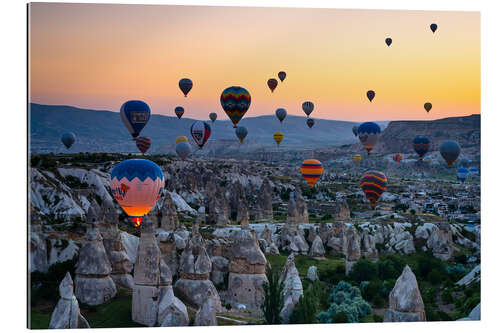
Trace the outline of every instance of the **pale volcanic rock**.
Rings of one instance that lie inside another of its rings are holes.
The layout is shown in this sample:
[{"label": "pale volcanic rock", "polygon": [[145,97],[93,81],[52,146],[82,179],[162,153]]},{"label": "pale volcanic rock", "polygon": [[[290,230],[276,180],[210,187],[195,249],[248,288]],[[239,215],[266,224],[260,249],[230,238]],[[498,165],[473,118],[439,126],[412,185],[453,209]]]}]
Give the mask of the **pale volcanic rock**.
[{"label": "pale volcanic rock", "polygon": [[289,318],[294,309],[303,293],[303,289],[302,284],[298,271],[295,266],[294,259],[294,254],[292,253],[287,259],[287,261],[283,269],[280,277],[280,281],[282,281],[284,286],[282,293],[284,300],[284,304],[282,309],[280,313],[280,316],[285,324],[289,322]]},{"label": "pale volcanic rock", "polygon": [[299,186],[297,186],[296,185],[294,195],[293,193],[294,200],[296,204],[297,213],[296,222],[300,224],[310,223],[309,222],[309,218],[307,206],[305,199],[303,198],[302,193]]},{"label": "pale volcanic rock", "polygon": [[230,209],[225,195],[220,195],[224,191],[216,184],[215,180],[208,182],[205,191],[205,205],[206,223],[208,224],[225,225],[229,223]]},{"label": "pale volcanic rock", "polygon": [[108,301],[116,295],[117,290],[114,282],[110,276],[112,269],[111,264],[107,256],[103,243],[103,239],[97,227],[97,215],[93,209],[89,207],[87,232],[85,236],[86,243],[81,247],[79,257],[75,272],[76,276],[75,281],[75,296],[82,302],[89,305],[99,305]]},{"label": "pale volcanic rock", "polygon": [[386,312],[384,322],[425,321],[425,313],[424,304],[421,296],[416,278],[408,265],[407,265],[400,276],[397,280],[396,283],[389,296],[389,308]]},{"label": "pale volcanic rock", "polygon": [[214,300],[211,294],[208,294],[207,297],[197,312],[195,317],[194,326],[217,326],[216,311],[216,307],[214,303]]},{"label": "pale volcanic rock", "polygon": [[175,203],[172,199],[171,193],[165,190],[163,201],[161,206],[160,215],[160,227],[164,230],[176,230],[179,226],[179,222]]},{"label": "pale volcanic rock", "polygon": [[60,298],[51,316],[49,325],[49,329],[88,328],[90,327],[86,319],[81,315],[78,302],[73,293],[73,282],[68,271],[63,280],[59,286],[59,292]]},{"label": "pale volcanic rock", "polygon": [[268,178],[265,178],[262,184],[258,193],[257,199],[256,220],[272,220],[273,216],[272,200],[273,198],[272,188]]},{"label": "pale volcanic rock", "polygon": [[321,239],[317,234],[313,241],[309,252],[309,256],[314,258],[321,259],[327,259],[325,258],[324,258],[325,250]]},{"label": "pale volcanic rock", "polygon": [[345,238],[345,243],[344,252],[346,259],[346,275],[348,274],[354,264],[361,256],[361,239],[359,234],[355,227],[352,225],[346,229],[344,236]]}]

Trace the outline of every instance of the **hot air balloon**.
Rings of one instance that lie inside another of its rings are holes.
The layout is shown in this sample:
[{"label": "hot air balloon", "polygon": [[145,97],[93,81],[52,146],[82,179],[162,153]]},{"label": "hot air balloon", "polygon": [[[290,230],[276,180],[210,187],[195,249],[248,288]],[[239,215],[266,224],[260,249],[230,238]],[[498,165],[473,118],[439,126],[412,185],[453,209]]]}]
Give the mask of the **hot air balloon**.
[{"label": "hot air balloon", "polygon": [[358,134],[358,126],[353,126],[352,131],[355,136],[356,138]]},{"label": "hot air balloon", "polygon": [[475,175],[475,176],[479,175],[479,169],[474,167],[475,168],[470,168],[469,170],[471,175]]},{"label": "hot air balloon", "polygon": [[135,139],[137,148],[141,151],[143,155],[144,155],[151,145],[151,139],[148,137],[138,137]]},{"label": "hot air balloon", "polygon": [[468,167],[469,165],[472,161],[469,159],[465,157],[461,157],[459,160],[459,165],[462,167]]},{"label": "hot air balloon", "polygon": [[280,123],[282,123],[282,122],[285,118],[287,114],[286,110],[284,108],[280,108],[275,111],[275,113],[277,118],[279,119]]},{"label": "hot air balloon", "polygon": [[211,129],[209,125],[205,122],[201,121],[197,121],[192,124],[191,129],[191,134],[194,140],[198,145],[200,149],[202,148],[209,138],[211,133]]},{"label": "hot air balloon", "polygon": [[246,127],[240,126],[235,129],[235,133],[238,138],[240,141],[240,143],[242,143],[247,135],[248,133],[248,129],[247,131]]},{"label": "hot air balloon", "polygon": [[286,72],[282,71],[281,70],[278,74],[278,76],[281,82],[283,82],[286,77]]},{"label": "hot air balloon", "polygon": [[375,92],[372,90],[368,90],[370,91],[367,91],[366,95],[370,102],[372,102],[372,100],[373,100],[375,96]]},{"label": "hot air balloon", "polygon": [[182,92],[183,92],[185,98],[187,95],[192,88],[193,86],[193,82],[188,78],[184,78],[179,81],[179,87]]},{"label": "hot air balloon", "polygon": [[272,78],[267,81],[267,84],[271,91],[272,92],[274,91],[278,84],[278,81],[276,79]]},{"label": "hot air balloon", "polygon": [[393,160],[397,163],[399,164],[403,157],[401,153],[397,153],[393,155]]},{"label": "hot air balloon", "polygon": [[381,132],[380,127],[376,123],[372,122],[366,122],[361,124],[358,128],[358,137],[360,141],[363,145],[369,154],[377,142]]},{"label": "hot air balloon", "polygon": [[174,111],[176,115],[180,120],[184,113],[184,108],[180,106],[177,106]]},{"label": "hot air balloon", "polygon": [[158,165],[151,161],[143,159],[132,159],[121,162],[115,166],[110,175],[110,186],[112,194],[125,212],[130,218],[137,228],[139,227],[143,216],[148,213],[161,195],[164,185],[164,176],[163,172]]},{"label": "hot air balloon", "polygon": [[388,46],[390,46],[392,43],[392,39],[391,38],[387,38],[386,37],[385,42],[387,45]]},{"label": "hot air balloon", "polygon": [[188,142],[188,138],[185,136],[178,136],[176,139],[176,144],[178,144],[180,142]]},{"label": "hot air balloon", "polygon": [[420,160],[422,160],[424,156],[428,151],[430,146],[430,140],[426,137],[422,136],[418,136],[413,139],[413,147],[415,151],[419,156]]},{"label": "hot air balloon", "polygon": [[209,114],[209,117],[213,124],[215,122],[217,118],[217,114],[214,112],[213,112]]},{"label": "hot air balloon", "polygon": [[150,109],[148,105],[144,102],[139,100],[131,100],[126,102],[121,106],[120,111],[121,120],[125,125],[129,131],[133,138],[136,138],[140,133],[147,123],[150,117]]},{"label": "hot air balloon", "polygon": [[279,146],[284,137],[283,133],[281,132],[275,132],[273,136],[274,139],[278,146]]},{"label": "hot air balloon", "polygon": [[251,97],[248,91],[244,88],[236,86],[232,86],[225,89],[222,93],[220,99],[222,107],[226,113],[233,123],[233,127],[236,128],[238,123],[245,114],[249,108],[251,103]]},{"label": "hot air balloon", "polygon": [[304,178],[310,187],[312,188],[319,179],[323,173],[323,169],[322,165],[320,161],[315,159],[306,159],[308,160],[304,160],[301,166],[301,173]]},{"label": "hot air balloon", "polygon": [[453,141],[445,141],[441,144],[440,148],[440,152],[443,158],[446,162],[449,167],[451,167],[460,154],[461,149],[459,144],[457,142]]},{"label": "hot air balloon", "polygon": [[424,104],[424,108],[428,113],[432,108],[432,104],[429,102],[428,102]]},{"label": "hot air balloon", "polygon": [[435,32],[436,31],[438,27],[437,24],[433,23],[430,25],[431,32],[432,31],[434,34]]},{"label": "hot air balloon", "polygon": [[469,173],[469,170],[466,168],[465,168],[462,167],[457,169],[457,179],[463,183],[465,182],[467,177]]},{"label": "hot air balloon", "polygon": [[191,145],[187,142],[182,141],[178,143],[177,143],[175,148],[178,155],[181,159],[183,161],[190,155],[192,150]]},{"label": "hot air balloon", "polygon": [[359,164],[361,162],[362,158],[363,157],[359,154],[355,154],[354,156],[353,154],[353,159],[356,164]]},{"label": "hot air balloon", "polygon": [[302,104],[302,108],[304,112],[307,116],[308,118],[310,114],[311,114],[314,109],[314,104],[312,102],[308,101],[307,101]]},{"label": "hot air balloon", "polygon": [[66,132],[61,136],[61,140],[62,142],[66,147],[68,149],[72,146],[76,139],[76,137],[74,133],[70,132]]},{"label": "hot air balloon", "polygon": [[381,172],[377,171],[367,171],[361,178],[361,187],[367,199],[369,200],[373,209],[376,205],[377,201],[386,189],[387,185],[387,179],[385,175]]},{"label": "hot air balloon", "polygon": [[310,118],[307,118],[306,122],[309,128],[312,128],[313,127],[315,122],[314,119]]}]

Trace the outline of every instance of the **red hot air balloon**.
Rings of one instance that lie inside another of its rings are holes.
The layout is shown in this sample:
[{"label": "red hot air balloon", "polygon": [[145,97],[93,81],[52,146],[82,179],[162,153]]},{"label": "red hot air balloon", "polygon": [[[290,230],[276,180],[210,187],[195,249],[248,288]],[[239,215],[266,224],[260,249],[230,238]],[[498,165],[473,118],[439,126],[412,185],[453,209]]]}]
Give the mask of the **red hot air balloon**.
[{"label": "red hot air balloon", "polygon": [[401,153],[397,153],[393,155],[393,160],[397,163],[399,164],[402,159],[402,155]]},{"label": "red hot air balloon", "polygon": [[137,148],[140,150],[143,155],[144,155],[151,145],[151,139],[148,137],[138,137],[135,139]]},{"label": "red hot air balloon", "polygon": [[209,125],[205,122],[201,121],[197,121],[192,124],[191,129],[191,134],[194,140],[198,145],[200,149],[201,149],[208,140],[211,134],[211,129]]},{"label": "red hot air balloon", "polygon": [[307,159],[309,160],[304,160],[301,166],[301,173],[304,178],[310,187],[312,188],[319,179],[321,176],[323,172],[323,168],[322,164],[319,160],[313,159]]},{"label": "red hot air balloon", "polygon": [[274,91],[278,84],[278,81],[276,79],[272,78],[267,81],[267,84],[271,91],[272,92]]}]

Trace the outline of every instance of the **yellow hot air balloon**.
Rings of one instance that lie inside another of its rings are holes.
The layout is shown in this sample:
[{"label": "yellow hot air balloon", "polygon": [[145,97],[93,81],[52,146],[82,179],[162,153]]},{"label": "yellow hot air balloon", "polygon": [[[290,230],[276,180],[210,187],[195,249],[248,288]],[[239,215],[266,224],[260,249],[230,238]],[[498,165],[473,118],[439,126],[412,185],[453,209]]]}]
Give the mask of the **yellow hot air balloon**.
[{"label": "yellow hot air balloon", "polygon": [[180,142],[188,142],[188,138],[185,136],[178,136],[176,139],[176,144],[178,144]]},{"label": "yellow hot air balloon", "polygon": [[283,133],[281,132],[275,132],[273,136],[274,139],[278,146],[279,146],[284,137]]},{"label": "yellow hot air balloon", "polygon": [[362,160],[362,156],[359,154],[355,154],[353,157],[354,162],[357,164],[359,164],[361,161]]},{"label": "yellow hot air balloon", "polygon": [[304,178],[310,187],[312,188],[319,179],[321,176],[323,172],[323,167],[320,161],[315,159],[306,159],[308,160],[304,160],[301,166],[301,173]]}]

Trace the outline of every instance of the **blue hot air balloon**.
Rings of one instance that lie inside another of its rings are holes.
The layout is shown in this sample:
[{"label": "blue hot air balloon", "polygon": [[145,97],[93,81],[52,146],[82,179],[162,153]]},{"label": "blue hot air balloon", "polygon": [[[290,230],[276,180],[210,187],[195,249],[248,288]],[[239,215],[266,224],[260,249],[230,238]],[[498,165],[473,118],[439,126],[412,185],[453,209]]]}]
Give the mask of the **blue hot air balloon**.
[{"label": "blue hot air balloon", "polygon": [[369,154],[377,142],[381,132],[381,128],[376,123],[372,122],[366,122],[361,124],[358,128],[358,137],[360,141],[363,145]]},{"label": "blue hot air balloon", "polygon": [[427,137],[423,136],[418,136],[413,139],[413,147],[415,151],[419,156],[421,161],[425,155],[429,150],[430,145],[430,141]]},{"label": "blue hot air balloon", "polygon": [[469,173],[469,170],[466,168],[465,168],[462,167],[457,169],[457,179],[463,183],[464,183]]},{"label": "blue hot air balloon", "polygon": [[470,168],[469,171],[471,175],[475,175],[475,176],[479,175],[479,169],[474,167],[472,168]]},{"label": "blue hot air balloon", "polygon": [[392,39],[391,38],[387,38],[386,37],[385,42],[387,45],[388,46],[390,46],[392,43]]},{"label": "blue hot air balloon", "polygon": [[66,147],[68,149],[72,146],[76,139],[76,137],[74,133],[70,132],[67,132],[62,135],[61,140],[62,142]]},{"label": "blue hot air balloon", "polygon": [[148,105],[144,102],[139,100],[131,100],[126,102],[121,106],[120,113],[121,119],[125,126],[126,126],[133,138],[135,138],[138,136],[149,120],[150,116],[150,109]]},{"label": "blue hot air balloon", "polygon": [[441,144],[440,148],[440,152],[443,158],[446,162],[449,168],[450,167],[451,167],[460,154],[461,149],[459,144],[457,142],[453,141],[445,141]]}]

